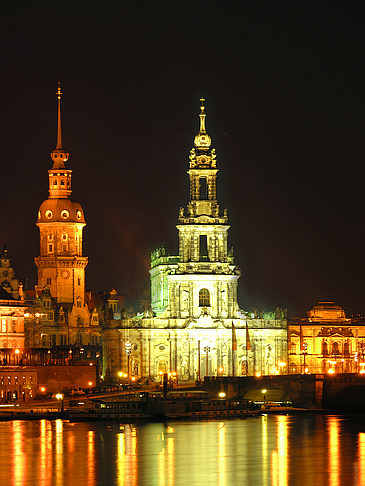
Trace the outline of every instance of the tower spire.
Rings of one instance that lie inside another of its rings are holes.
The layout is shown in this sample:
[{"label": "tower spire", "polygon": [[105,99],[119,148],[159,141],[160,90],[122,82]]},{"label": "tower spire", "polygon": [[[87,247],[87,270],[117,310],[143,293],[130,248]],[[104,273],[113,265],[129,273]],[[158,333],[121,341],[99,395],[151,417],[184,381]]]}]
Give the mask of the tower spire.
[{"label": "tower spire", "polygon": [[201,97],[203,98],[200,98],[201,106],[200,105],[201,113],[199,114],[200,120],[200,132],[205,132],[205,118],[206,118],[204,102],[205,102],[205,98]]},{"label": "tower spire", "polygon": [[62,93],[61,89],[60,82],[58,82],[58,86],[56,94],[57,95],[58,105],[57,129],[57,140],[56,147],[50,154],[53,161],[53,165],[52,169],[65,169],[65,163],[69,157],[69,153],[65,152],[62,147],[62,139],[61,116],[61,99]]},{"label": "tower spire", "polygon": [[61,98],[62,94],[61,90],[60,81],[58,83],[57,95],[58,101],[58,119],[57,138],[57,142],[56,149],[58,150],[62,149],[62,138],[61,119]]},{"label": "tower spire", "polygon": [[209,148],[211,144],[211,139],[209,135],[207,134],[205,126],[205,120],[206,116],[205,111],[205,98],[201,97],[200,100],[201,104],[200,108],[200,112],[199,116],[200,120],[200,128],[198,133],[195,137],[194,144],[197,149],[205,150],[209,149]]}]

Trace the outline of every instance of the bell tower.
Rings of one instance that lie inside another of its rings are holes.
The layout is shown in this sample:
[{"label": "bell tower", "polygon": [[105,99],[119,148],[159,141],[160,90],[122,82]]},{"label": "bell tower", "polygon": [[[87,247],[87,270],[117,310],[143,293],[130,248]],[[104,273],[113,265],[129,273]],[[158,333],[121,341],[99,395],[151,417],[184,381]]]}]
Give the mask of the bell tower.
[{"label": "bell tower", "polygon": [[156,250],[152,255],[151,268],[151,302],[155,313],[177,319],[197,319],[203,315],[215,319],[229,319],[242,317],[237,300],[237,285],[240,274],[239,268],[234,265],[233,251],[228,251],[228,222],[227,209],[221,210],[217,198],[217,176],[218,172],[215,148],[211,148],[211,139],[206,130],[205,98],[200,98],[200,129],[194,139],[194,147],[190,150],[189,162],[190,198],[186,208],[180,208],[178,229],[179,235],[179,257],[166,256],[163,249]]},{"label": "bell tower", "polygon": [[37,225],[40,231],[40,256],[35,258],[35,262],[38,268],[38,283],[36,288],[39,293],[47,285],[51,294],[57,303],[70,310],[78,322],[83,319],[85,287],[85,270],[88,260],[82,253],[82,237],[83,229],[86,224],[83,210],[80,204],[71,199],[72,192],[71,185],[72,170],[66,166],[69,156],[62,146],[61,111],[61,87],[58,83],[57,98],[58,107],[57,128],[57,141],[56,148],[50,153],[53,164],[49,172],[49,197],[41,205],[38,212]]}]

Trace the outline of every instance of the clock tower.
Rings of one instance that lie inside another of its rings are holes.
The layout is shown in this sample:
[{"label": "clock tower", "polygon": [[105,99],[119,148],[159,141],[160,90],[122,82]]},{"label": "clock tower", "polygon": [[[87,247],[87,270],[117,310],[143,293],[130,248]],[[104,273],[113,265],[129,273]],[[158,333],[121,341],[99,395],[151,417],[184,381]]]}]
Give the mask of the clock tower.
[{"label": "clock tower", "polygon": [[70,155],[62,147],[61,114],[61,89],[59,83],[57,92],[58,110],[57,143],[56,148],[50,153],[53,165],[49,172],[49,196],[41,205],[38,212],[37,225],[40,231],[40,256],[35,258],[35,262],[38,268],[38,283],[36,288],[39,294],[47,286],[58,305],[69,311],[69,325],[78,325],[85,320],[85,268],[89,260],[82,255],[82,237],[83,229],[86,224],[83,210],[80,204],[71,199],[72,192],[71,185],[72,170],[66,164]]}]

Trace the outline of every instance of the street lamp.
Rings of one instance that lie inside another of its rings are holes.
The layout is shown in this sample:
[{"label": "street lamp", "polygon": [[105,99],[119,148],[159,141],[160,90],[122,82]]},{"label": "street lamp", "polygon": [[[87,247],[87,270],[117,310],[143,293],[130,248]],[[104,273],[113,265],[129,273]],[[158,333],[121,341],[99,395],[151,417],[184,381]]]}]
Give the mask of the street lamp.
[{"label": "street lamp", "polygon": [[[306,368],[306,359],[308,344],[304,342],[302,346],[303,346],[303,367],[305,371]],[[306,371],[303,372],[307,373]]]},{"label": "street lamp", "polygon": [[262,389],[261,391],[263,395],[263,400],[265,406],[266,396],[267,391],[266,389]]},{"label": "street lamp", "polygon": [[130,377],[130,357],[132,345],[130,341],[125,341],[125,350],[127,357],[127,369],[128,377],[129,393],[130,391],[131,384]]},{"label": "street lamp", "polygon": [[63,403],[64,395],[61,393],[59,393],[55,395],[55,397],[60,403],[60,408],[59,406],[60,411],[63,411],[64,409],[64,401]]}]

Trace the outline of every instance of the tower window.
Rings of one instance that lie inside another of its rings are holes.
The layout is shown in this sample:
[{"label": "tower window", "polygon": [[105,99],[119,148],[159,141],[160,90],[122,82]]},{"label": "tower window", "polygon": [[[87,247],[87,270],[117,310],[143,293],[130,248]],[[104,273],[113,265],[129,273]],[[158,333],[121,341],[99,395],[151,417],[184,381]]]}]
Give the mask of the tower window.
[{"label": "tower window", "polygon": [[49,253],[53,253],[53,244],[49,244],[48,247],[48,251]]},{"label": "tower window", "polygon": [[67,246],[65,243],[63,246],[63,252],[66,252],[67,250]]},{"label": "tower window", "polygon": [[58,185],[57,184],[57,180],[54,180],[53,183],[54,186]]},{"label": "tower window", "polygon": [[199,199],[204,200],[204,199],[208,199],[208,191],[207,182],[206,178],[200,178],[199,181]]},{"label": "tower window", "polygon": [[207,236],[208,235],[200,235],[199,242],[199,252],[200,260],[207,260],[208,255]]},{"label": "tower window", "polygon": [[199,306],[205,306],[203,307],[210,306],[210,294],[208,289],[204,288],[199,291]]},{"label": "tower window", "polygon": [[61,186],[64,186],[65,184],[64,180],[61,180]]},{"label": "tower window", "polygon": [[77,280],[78,282],[79,287],[81,284],[81,278],[78,278]]}]

